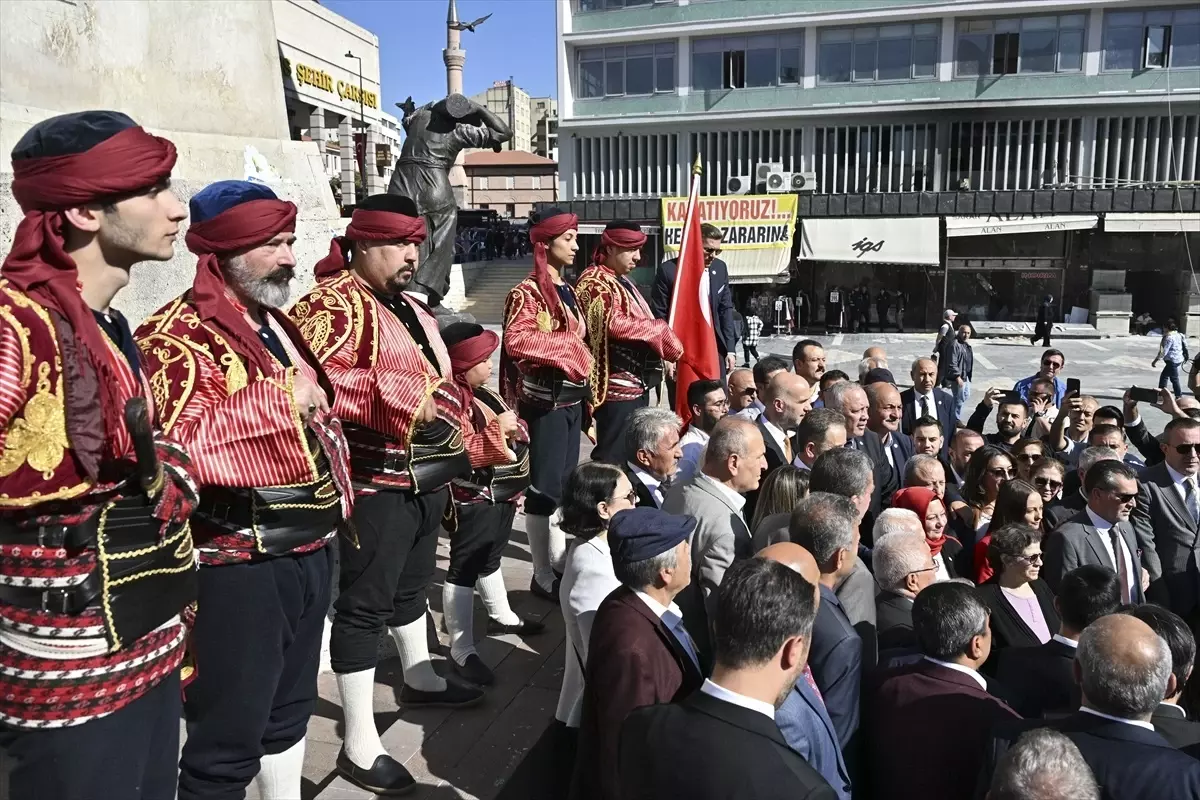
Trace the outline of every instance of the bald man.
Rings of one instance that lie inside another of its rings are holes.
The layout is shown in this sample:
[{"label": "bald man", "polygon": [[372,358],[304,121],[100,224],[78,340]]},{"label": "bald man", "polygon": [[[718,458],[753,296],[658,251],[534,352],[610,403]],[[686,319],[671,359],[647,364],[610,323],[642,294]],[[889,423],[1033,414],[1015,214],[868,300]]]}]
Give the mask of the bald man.
[{"label": "bald man", "polygon": [[[763,392],[764,411],[755,422],[766,446],[767,469],[762,476],[763,481],[770,474],[782,466],[795,463],[799,450],[794,441],[794,432],[811,408],[812,387],[803,377],[787,371],[780,371],[770,378]],[[745,513],[747,520],[753,520],[758,492],[747,493]]]},{"label": "bald man", "polygon": [[1086,627],[1080,636],[1073,669],[1083,697],[1079,712],[1061,719],[1014,722],[996,727],[983,771],[988,781],[998,759],[1024,731],[1036,727],[1049,727],[1063,733],[1076,744],[1095,775],[1105,798],[1154,798],[1158,800],[1192,800],[1200,796],[1200,762],[1172,748],[1149,722],[1160,700],[1175,691],[1171,652],[1166,642],[1141,620],[1126,614],[1105,615]]},{"label": "bald man", "polygon": [[867,347],[864,351],[862,358],[864,359],[875,359],[886,362],[887,358],[885,348],[877,346]]},{"label": "bald man", "polygon": [[[873,383],[865,388],[869,402],[867,432],[864,436],[868,454],[875,460],[881,454],[890,473],[892,493],[903,485],[904,466],[913,453],[911,437],[899,431],[902,409],[900,394],[896,387],[889,383]],[[888,506],[891,494],[883,495],[883,505]],[[879,452],[874,451],[877,443],[879,447]]]},{"label": "bald man", "polygon": [[904,390],[900,395],[903,408],[901,420],[901,429],[903,433],[910,435],[917,420],[926,417],[936,419],[940,424],[944,438],[943,455],[945,454],[956,428],[953,410],[954,398],[949,392],[937,387],[937,363],[929,358],[918,358],[912,364],[910,370],[912,388]]},{"label": "bald man", "polygon": [[[807,664],[803,676],[795,685],[775,714],[775,720],[788,746],[799,753],[833,788],[840,800],[851,800],[851,782],[834,727]],[[781,542],[765,547],[756,557],[777,561],[799,573],[813,588],[819,602],[820,569],[811,553],[800,545],[789,542]]]}]

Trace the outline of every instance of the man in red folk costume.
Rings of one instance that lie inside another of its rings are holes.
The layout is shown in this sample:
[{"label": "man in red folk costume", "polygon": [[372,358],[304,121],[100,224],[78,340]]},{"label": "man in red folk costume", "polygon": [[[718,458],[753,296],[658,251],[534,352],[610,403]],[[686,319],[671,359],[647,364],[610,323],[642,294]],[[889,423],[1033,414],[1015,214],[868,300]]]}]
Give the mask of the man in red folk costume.
[{"label": "man in red folk costume", "polygon": [[321,367],[281,307],[287,302],[295,261],[292,250],[297,209],[261,184],[227,180],[206,187],[191,199],[187,247],[199,257],[193,288],[148,318],[136,333],[166,431],[190,452],[202,493],[191,520],[200,562],[198,609],[190,643],[198,672],[184,694],[188,734],[180,763],[180,800],[241,797],[256,774],[265,800],[300,797],[306,727],[316,701],[321,639],[330,596],[332,549],[327,547],[352,505],[347,449],[339,423],[328,415],[334,392]]},{"label": "man in red folk costume", "polygon": [[329,255],[316,265],[317,287],[289,311],[337,391],[332,413],[344,422],[357,496],[353,517],[359,546],[340,548],[340,582],[330,646],[345,715],[345,742],[336,765],[349,781],[376,793],[398,793],[415,784],[408,771],[384,751],[373,718],[373,690],[380,635],[388,627],[399,651],[405,676],[399,702],[406,707],[430,706],[455,707],[478,703],[484,695],[478,687],[440,677],[433,669],[427,646],[426,591],[434,575],[437,540],[444,516],[453,518],[449,486],[453,478],[471,473],[461,428],[463,408],[451,375],[451,364],[434,318],[424,305],[404,293],[416,270],[418,246],[427,235],[413,200],[397,195],[373,195],[358,205],[343,236],[334,238]]},{"label": "man in red folk costume", "polygon": [[494,676],[475,650],[473,619],[473,592],[477,588],[488,613],[487,633],[529,635],[539,633],[545,628],[540,621],[520,617],[512,611],[500,567],[502,554],[508,542],[516,512],[516,502],[529,484],[528,436],[523,424],[502,399],[485,385],[492,374],[491,357],[499,344],[499,335],[476,324],[456,322],[442,330],[452,366],[453,376],[465,411],[463,421],[466,447],[473,470],[470,477],[456,479],[451,487],[458,515],[458,529],[452,534],[449,564],[443,588],[443,606],[452,659],[460,675],[479,685],[492,685]]},{"label": "man in red folk costume", "polygon": [[187,521],[197,493],[182,449],[151,430],[153,402],[128,324],[110,305],[137,262],[169,260],[185,209],[169,188],[176,148],[115,111],[86,111],[51,118],[32,126],[13,149],[13,194],[24,213],[0,274],[0,745],[15,762],[8,788],[11,798],[170,800],[176,793],[180,705],[180,665],[184,655],[185,627],[180,616],[196,598],[195,554]]},{"label": "man in red folk costume", "polygon": [[667,322],[653,317],[648,304],[628,276],[640,261],[641,249],[647,238],[637,224],[618,219],[606,225],[593,265],[584,270],[576,285],[576,292],[586,320],[588,342],[594,361],[592,380],[592,411],[596,426],[596,444],[592,459],[620,464],[624,462],[624,436],[628,417],[634,410],[648,406],[650,389],[659,385],[663,377],[664,361],[672,365],[683,354],[683,347]]},{"label": "man in red folk costume", "polygon": [[591,355],[585,342],[585,324],[571,286],[562,278],[562,270],[573,263],[577,250],[577,216],[552,207],[531,215],[529,236],[534,248],[534,272],[512,289],[506,299],[502,357],[501,392],[509,406],[514,407],[529,429],[531,486],[525,500],[526,526],[534,569],[530,592],[558,603],[557,576],[561,574],[566,549],[565,534],[551,519],[560,502],[567,475],[577,466],[585,401],[590,400]]}]

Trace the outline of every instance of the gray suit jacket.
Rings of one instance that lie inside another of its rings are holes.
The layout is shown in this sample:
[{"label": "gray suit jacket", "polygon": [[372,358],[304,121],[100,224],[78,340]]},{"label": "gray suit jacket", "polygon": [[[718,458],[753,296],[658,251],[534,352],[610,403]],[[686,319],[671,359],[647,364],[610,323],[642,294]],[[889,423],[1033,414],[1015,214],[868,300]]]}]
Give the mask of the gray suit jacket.
[{"label": "gray suit jacket", "polygon": [[751,535],[741,511],[701,472],[689,480],[669,488],[662,507],[663,511],[673,514],[686,514],[696,518],[697,526],[690,541],[692,566],[691,583],[675,600],[683,612],[686,626],[707,664],[711,655],[709,623],[715,612],[717,593],[725,572],[734,560],[752,557],[754,550]]},{"label": "gray suit jacket", "polygon": [[1131,519],[1142,554],[1142,559],[1151,576],[1150,599],[1187,618],[1200,602],[1200,529],[1187,510],[1183,499],[1163,462],[1147,468],[1140,477],[1139,495]]},{"label": "gray suit jacket", "polygon": [[[1116,567],[1110,558],[1085,508],[1056,528],[1043,542],[1043,565],[1039,576],[1057,593],[1062,578],[1066,573],[1082,565],[1095,564],[1107,567],[1116,571]],[[1117,528],[1124,543],[1132,556],[1134,575],[1129,576],[1133,603],[1146,602],[1141,583],[1139,552],[1133,531],[1129,523],[1120,523]]]}]

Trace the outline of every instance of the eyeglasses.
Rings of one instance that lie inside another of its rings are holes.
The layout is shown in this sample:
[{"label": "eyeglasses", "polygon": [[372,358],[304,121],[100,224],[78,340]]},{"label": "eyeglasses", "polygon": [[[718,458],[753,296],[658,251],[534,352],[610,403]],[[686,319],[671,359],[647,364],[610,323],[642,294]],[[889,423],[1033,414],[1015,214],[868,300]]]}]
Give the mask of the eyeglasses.
[{"label": "eyeglasses", "polygon": [[1002,478],[1011,478],[1013,474],[1013,470],[1011,468],[1001,467],[989,468],[986,470],[989,475]]},{"label": "eyeglasses", "polygon": [[1030,564],[1039,564],[1043,563],[1043,554],[1040,553],[1028,555],[1022,554],[1017,556],[1018,559]]},{"label": "eyeglasses", "polygon": [[756,395],[757,391],[755,387],[751,387],[744,389],[741,393],[742,395],[748,397],[752,397]]},{"label": "eyeglasses", "polygon": [[1063,487],[1063,482],[1053,480],[1046,478],[1034,478],[1034,484],[1039,488],[1048,488],[1057,491]]},{"label": "eyeglasses", "polygon": [[629,493],[621,497],[614,497],[613,501],[621,499],[624,499],[636,506],[638,499],[636,491],[631,489]]},{"label": "eyeglasses", "polygon": [[719,255],[723,252],[721,248],[716,248],[704,247],[703,250],[706,255]]},{"label": "eyeglasses", "polygon": [[1018,460],[1027,461],[1031,463],[1035,462],[1044,457],[1039,453],[1022,453],[1014,455]]},{"label": "eyeglasses", "polygon": [[1052,360],[1043,360],[1040,365],[1052,368],[1056,370],[1062,368],[1063,364],[1059,362]]},{"label": "eyeglasses", "polygon": [[1137,496],[1137,493],[1120,493],[1113,490],[1106,490],[1110,495],[1117,499],[1123,504],[1131,502],[1135,500]]},{"label": "eyeglasses", "polygon": [[1200,455],[1200,443],[1185,443],[1175,446],[1174,448],[1177,453],[1181,455],[1186,455],[1190,452],[1194,452]]},{"label": "eyeglasses", "polygon": [[1052,397],[1049,393],[1038,392],[1030,394],[1030,400],[1048,400]]},{"label": "eyeglasses", "polygon": [[908,575],[918,574],[929,571],[936,571],[938,567],[934,566],[934,567],[920,569],[911,571],[905,574]]}]

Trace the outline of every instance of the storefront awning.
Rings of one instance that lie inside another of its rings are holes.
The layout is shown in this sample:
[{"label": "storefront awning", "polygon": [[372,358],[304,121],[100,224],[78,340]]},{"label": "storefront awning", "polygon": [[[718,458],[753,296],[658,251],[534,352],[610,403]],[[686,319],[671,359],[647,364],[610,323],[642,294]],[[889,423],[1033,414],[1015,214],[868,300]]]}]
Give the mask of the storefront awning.
[{"label": "storefront awning", "polygon": [[1099,219],[1098,215],[1051,215],[1037,216],[1030,214],[1011,214],[987,216],[946,216],[946,237],[975,236],[1005,234],[1040,233],[1074,230],[1087,230],[1097,228]]},{"label": "storefront awning", "polygon": [[1200,232],[1200,214],[1196,213],[1106,213],[1104,220],[1105,232],[1158,233]]},{"label": "storefront awning", "polygon": [[858,263],[939,265],[939,225],[937,217],[871,217],[867,218],[837,218],[803,219],[802,226],[800,259]]}]

